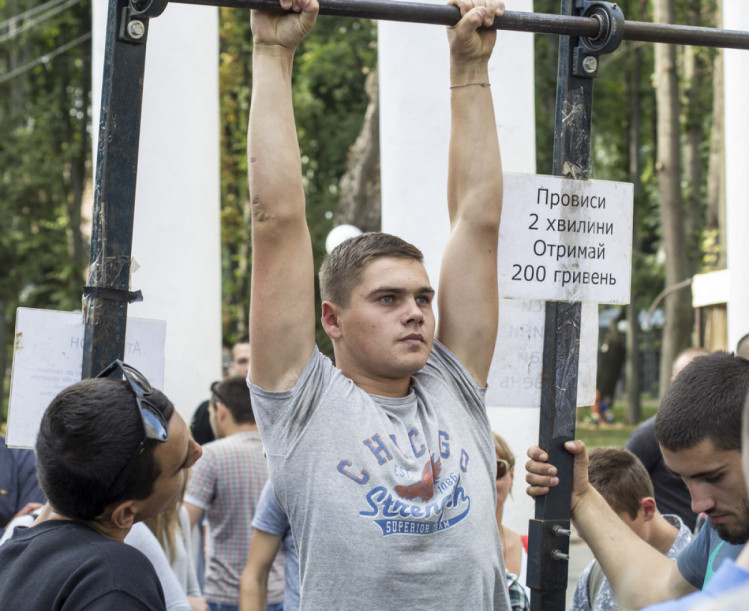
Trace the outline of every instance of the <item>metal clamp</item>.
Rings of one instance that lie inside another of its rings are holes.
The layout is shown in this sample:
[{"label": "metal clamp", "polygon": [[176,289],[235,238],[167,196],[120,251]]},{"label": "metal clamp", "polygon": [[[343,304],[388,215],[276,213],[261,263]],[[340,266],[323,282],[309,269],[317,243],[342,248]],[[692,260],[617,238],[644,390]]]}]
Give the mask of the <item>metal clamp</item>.
[{"label": "metal clamp", "polygon": [[130,15],[134,17],[156,17],[162,14],[168,4],[168,0],[130,0]]},{"label": "metal clamp", "polygon": [[589,53],[602,54],[610,53],[617,49],[623,39],[625,27],[625,18],[617,4],[595,0],[585,2],[583,16],[598,19],[600,26],[599,33],[593,37],[581,37],[580,41]]},{"label": "metal clamp", "polygon": [[575,76],[587,78],[595,78],[598,73],[598,55],[610,53],[617,49],[624,37],[625,23],[624,15],[618,5],[597,0],[584,0],[580,3],[582,10],[582,16],[596,19],[599,23],[599,32],[594,36],[583,36],[578,39],[578,43],[573,52],[573,64],[572,69]]}]

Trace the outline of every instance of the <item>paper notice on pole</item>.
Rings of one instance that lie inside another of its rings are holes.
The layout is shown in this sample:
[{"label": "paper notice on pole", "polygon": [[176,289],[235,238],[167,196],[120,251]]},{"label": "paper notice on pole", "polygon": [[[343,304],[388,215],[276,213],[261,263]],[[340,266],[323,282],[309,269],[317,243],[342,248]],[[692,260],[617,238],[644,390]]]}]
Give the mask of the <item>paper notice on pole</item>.
[{"label": "paper notice on pole", "polygon": [[629,303],[632,253],[633,184],[595,180],[575,180],[552,176],[513,174],[507,172],[504,176],[504,194],[498,253],[499,294],[506,298],[620,304]]},{"label": "paper notice on pole", "polygon": [[[6,439],[8,446],[33,448],[43,413],[53,398],[64,388],[80,380],[82,367],[84,327],[81,313],[24,308],[18,308],[17,313]],[[163,388],[166,321],[160,321],[128,318],[126,335],[125,361],[143,373],[155,388]]]},{"label": "paper notice on pole", "polygon": [[[539,407],[541,403],[541,383],[546,302],[532,300],[500,299],[498,334],[494,355],[489,375],[486,401],[487,406],[508,407]],[[582,303],[577,386],[577,407],[592,405],[595,399],[598,331],[598,304]]]}]

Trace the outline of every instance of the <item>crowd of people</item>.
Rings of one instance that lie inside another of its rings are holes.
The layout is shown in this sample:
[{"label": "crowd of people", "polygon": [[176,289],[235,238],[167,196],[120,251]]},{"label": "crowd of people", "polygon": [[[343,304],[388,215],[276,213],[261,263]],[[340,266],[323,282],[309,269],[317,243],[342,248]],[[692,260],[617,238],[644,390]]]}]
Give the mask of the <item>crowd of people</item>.
[{"label": "crowd of people", "polygon": [[[252,11],[253,81],[248,137],[253,254],[250,336],[234,345],[229,375],[212,385],[189,428],[169,399],[134,368],[117,359],[96,377],[73,384],[55,397],[43,415],[34,452],[0,449],[0,523],[6,527],[0,546],[0,598],[6,608],[67,610],[158,609],[205,611],[384,608],[528,610],[532,593],[527,586],[528,538],[503,524],[504,506],[516,479],[516,458],[505,439],[491,430],[485,404],[486,384],[498,330],[497,244],[502,203],[502,172],[488,67],[497,32],[488,26],[505,11],[498,0],[452,0],[462,19],[449,29],[451,122],[447,192],[450,226],[437,291],[431,285],[418,248],[390,234],[368,233],[348,239],[329,253],[319,272],[322,324],[333,344],[333,360],[315,346],[315,275],[291,91],[294,51],[316,23],[318,0],[279,0],[284,13]],[[573,609],[654,608],[741,608],[749,588],[749,468],[749,416],[745,416],[749,383],[749,339],[734,353],[693,351],[683,357],[655,418],[636,430],[626,448],[600,448],[588,454],[580,441],[565,444],[574,457],[571,518],[597,559],[582,573],[574,596]],[[528,449],[527,493],[538,497],[559,484],[559,475],[541,447]]]}]

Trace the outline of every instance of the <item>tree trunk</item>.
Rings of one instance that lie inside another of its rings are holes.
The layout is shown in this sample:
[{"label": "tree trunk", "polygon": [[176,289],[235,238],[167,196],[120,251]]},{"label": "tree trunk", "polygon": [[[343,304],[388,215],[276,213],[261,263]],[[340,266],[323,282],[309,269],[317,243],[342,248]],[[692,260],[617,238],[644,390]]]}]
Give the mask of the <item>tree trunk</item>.
[{"label": "tree trunk", "polygon": [[374,69],[368,76],[365,85],[369,100],[361,130],[349,154],[346,166],[346,170],[339,183],[340,197],[333,225],[351,224],[365,232],[381,230],[379,122],[378,71]]},{"label": "tree trunk", "polygon": [[[701,158],[702,126],[707,110],[701,102],[702,68],[697,47],[686,45],[684,49],[684,75],[686,107],[684,114],[684,121],[686,128],[686,134],[684,156],[684,164],[686,188],[684,214],[684,226],[686,242],[686,251],[689,268],[689,275],[693,275],[698,271],[701,259],[702,201],[702,189],[703,175]],[[689,26],[701,26],[700,0],[689,0]]]},{"label": "tree trunk", "polygon": [[0,421],[7,421],[7,408],[8,394],[5,390],[10,388],[10,383],[6,384],[6,379],[8,375],[7,358],[8,351],[6,349],[8,345],[7,331],[11,324],[11,317],[7,316],[11,305],[5,300],[0,301],[0,390],[2,390],[2,399],[0,403]]},{"label": "tree trunk", "polygon": [[[631,110],[628,141],[630,178],[633,183],[634,200],[633,213],[633,254],[639,250],[639,242],[637,232],[638,205],[642,198],[642,164],[640,155],[641,143],[640,133],[641,125],[641,85],[642,49],[637,47],[632,54],[629,100]],[[633,274],[632,290],[627,315],[627,325],[626,350],[627,354],[626,369],[627,409],[625,419],[628,424],[637,424],[641,418],[640,348],[639,310],[637,295],[634,290],[634,276]]]},{"label": "tree trunk", "polygon": [[[724,99],[723,50],[719,49],[715,57],[713,67],[713,101],[712,105],[713,117],[711,129],[709,163],[707,186],[707,201],[706,228],[708,235],[712,236],[712,255],[711,264],[718,269],[724,269],[726,265],[726,204],[725,200]],[[722,0],[718,0],[716,4],[716,22],[719,27],[722,23]]]},{"label": "tree trunk", "polygon": [[[689,277],[684,221],[684,208],[681,191],[681,179],[678,80],[676,72],[676,51],[673,45],[655,44],[655,74],[657,109],[657,135],[658,159],[656,167],[660,201],[662,236],[662,243],[665,253],[665,279],[667,289]],[[687,289],[671,291],[665,298],[665,325],[661,350],[660,391],[661,397],[669,386],[671,367],[676,355],[691,344],[692,322],[691,302]],[[674,23],[674,0],[654,0],[655,23]]]},{"label": "tree trunk", "polygon": [[[71,193],[66,202],[68,217],[68,249],[71,260],[76,270],[81,273],[71,274],[70,283],[71,296],[75,298],[76,293],[81,293],[84,280],[83,275],[87,265],[87,254],[84,242],[84,231],[82,225],[82,211],[84,194],[90,177],[89,162],[90,145],[89,130],[90,106],[88,102],[91,92],[91,61],[90,48],[87,44],[82,52],[84,67],[81,80],[81,98],[84,102],[82,110],[83,116],[78,121],[77,126],[78,134],[69,133],[69,141],[72,147],[70,180],[71,184]],[[88,29],[88,22],[84,25]]]}]

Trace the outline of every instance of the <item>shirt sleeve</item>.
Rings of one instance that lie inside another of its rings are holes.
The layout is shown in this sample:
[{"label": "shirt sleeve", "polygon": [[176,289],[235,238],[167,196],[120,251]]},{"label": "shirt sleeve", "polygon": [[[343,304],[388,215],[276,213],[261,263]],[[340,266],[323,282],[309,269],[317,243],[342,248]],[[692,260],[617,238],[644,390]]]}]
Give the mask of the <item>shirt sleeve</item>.
[{"label": "shirt sleeve", "polygon": [[283,537],[290,527],[287,515],[283,510],[278,503],[269,479],[265,485],[255,511],[255,515],[252,522],[252,527],[275,536]]},{"label": "shirt sleeve", "polygon": [[[737,566],[732,560],[727,560],[716,573],[714,577],[702,591],[696,592],[678,600],[658,604],[646,607],[643,611],[683,611],[687,609],[702,609],[704,604],[706,608],[714,610],[734,609],[745,608],[746,596],[747,592],[738,587],[749,584],[749,571]],[[731,601],[731,596],[734,592],[743,598]],[[741,606],[731,606],[730,602],[735,602]]]},{"label": "shirt sleeve", "polygon": [[141,599],[128,592],[116,590],[107,593],[99,597],[92,601],[84,607],[80,607],[81,611],[111,611],[115,609],[118,611],[161,611],[165,609],[163,605],[157,606]]},{"label": "shirt sleeve", "polygon": [[[253,408],[266,452],[270,456],[283,456],[296,442],[305,430],[315,411],[319,407],[332,379],[343,375],[316,347],[297,381],[291,389],[275,392],[265,390],[249,382]],[[348,384],[354,389],[354,382],[348,379]]]},{"label": "shirt sleeve", "polygon": [[[185,594],[174,573],[164,551],[156,537],[144,523],[139,523],[134,525],[130,532],[125,539],[125,543],[137,549],[147,557],[156,572],[164,594],[167,611],[190,611],[191,608]],[[120,607],[109,607],[113,609]]]},{"label": "shirt sleeve", "polygon": [[588,596],[588,582],[591,570],[591,564],[589,564],[579,576],[571,605],[569,611],[590,611],[590,602]]},{"label": "shirt sleeve", "polygon": [[700,530],[698,534],[684,550],[679,555],[677,559],[677,566],[682,576],[694,587],[698,589],[702,589],[707,569],[707,564],[710,553],[710,534],[711,526],[706,523]]}]

